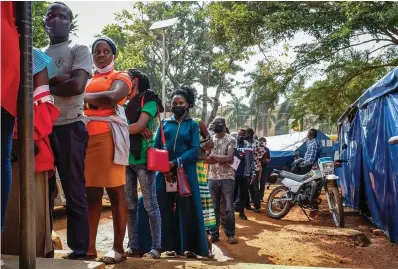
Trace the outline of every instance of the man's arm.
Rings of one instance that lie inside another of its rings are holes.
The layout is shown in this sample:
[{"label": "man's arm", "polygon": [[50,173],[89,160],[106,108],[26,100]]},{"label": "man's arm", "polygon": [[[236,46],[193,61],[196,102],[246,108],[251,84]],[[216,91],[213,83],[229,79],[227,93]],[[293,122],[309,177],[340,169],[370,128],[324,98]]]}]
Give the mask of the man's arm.
[{"label": "man's arm", "polygon": [[212,154],[211,153],[209,157],[215,159],[218,163],[223,164],[231,163],[233,160],[235,152],[235,149],[233,148],[229,148],[227,152],[227,155],[222,155]]},{"label": "man's arm", "polygon": [[217,162],[215,159],[208,157],[204,160],[205,165],[206,164],[216,164]]},{"label": "man's arm", "polygon": [[50,90],[51,94],[64,97],[69,97],[83,94],[84,93],[86,84],[89,77],[89,74],[85,71],[81,69],[76,69],[78,70],[73,70],[71,73],[70,78],[58,83],[55,82],[57,81],[51,80],[50,83],[56,83],[56,84],[50,84]]}]

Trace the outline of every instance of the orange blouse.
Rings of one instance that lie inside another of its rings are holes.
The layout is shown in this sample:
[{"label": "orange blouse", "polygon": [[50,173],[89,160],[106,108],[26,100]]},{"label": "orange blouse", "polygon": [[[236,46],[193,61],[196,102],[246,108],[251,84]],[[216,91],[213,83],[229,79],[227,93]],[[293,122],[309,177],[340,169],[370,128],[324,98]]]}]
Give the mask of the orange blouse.
[{"label": "orange blouse", "polygon": [[[122,71],[118,71],[112,70],[111,72],[103,74],[95,74],[86,89],[86,93],[96,93],[100,92],[107,91],[111,88],[112,83],[116,80],[120,80],[125,82],[128,86],[131,93],[132,83],[127,73]],[[95,135],[105,133],[110,131],[109,123],[101,121],[90,121],[87,125],[87,130],[89,135]],[[89,117],[92,116],[109,116],[115,114],[114,109],[104,108],[96,109],[85,109],[85,115]],[[126,101],[127,96],[119,102],[119,105],[123,106]]]}]

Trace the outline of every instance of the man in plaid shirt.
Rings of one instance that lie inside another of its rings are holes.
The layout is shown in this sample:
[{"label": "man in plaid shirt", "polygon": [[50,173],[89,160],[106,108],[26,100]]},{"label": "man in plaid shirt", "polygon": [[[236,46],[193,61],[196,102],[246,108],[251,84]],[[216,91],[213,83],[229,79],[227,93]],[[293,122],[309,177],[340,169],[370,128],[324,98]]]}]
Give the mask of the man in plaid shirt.
[{"label": "man in plaid shirt", "polygon": [[293,173],[298,174],[305,174],[309,172],[312,168],[313,165],[317,163],[318,160],[321,156],[321,151],[322,151],[320,142],[317,139],[317,131],[314,129],[310,129],[307,136],[309,140],[307,146],[307,150],[304,157],[304,161],[297,166],[292,170]]},{"label": "man in plaid shirt", "polygon": [[304,157],[304,165],[311,165],[316,164],[321,155],[321,146],[319,140],[315,139],[317,138],[317,131],[314,129],[310,129],[308,133],[308,137],[309,141],[307,146],[307,150]]}]

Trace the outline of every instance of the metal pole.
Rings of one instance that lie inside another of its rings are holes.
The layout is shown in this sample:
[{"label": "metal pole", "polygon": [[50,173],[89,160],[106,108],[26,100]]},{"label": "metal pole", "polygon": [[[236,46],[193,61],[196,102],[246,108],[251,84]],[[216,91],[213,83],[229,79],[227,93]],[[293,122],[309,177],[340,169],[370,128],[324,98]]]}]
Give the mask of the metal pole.
[{"label": "metal pole", "polygon": [[35,211],[35,196],[34,173],[34,146],[33,133],[34,129],[33,122],[33,88],[32,65],[32,11],[31,2],[25,1],[23,2],[16,2],[16,9],[18,28],[20,35],[20,52],[21,56],[20,85],[18,97],[18,131],[19,153],[20,194],[20,245],[19,268],[28,269],[36,269],[36,234]]},{"label": "metal pole", "polygon": [[165,120],[166,116],[166,105],[165,80],[166,61],[166,48],[165,35],[165,31],[162,31],[163,44],[162,63],[163,64],[162,69],[162,104],[164,108],[164,115],[163,117]]}]

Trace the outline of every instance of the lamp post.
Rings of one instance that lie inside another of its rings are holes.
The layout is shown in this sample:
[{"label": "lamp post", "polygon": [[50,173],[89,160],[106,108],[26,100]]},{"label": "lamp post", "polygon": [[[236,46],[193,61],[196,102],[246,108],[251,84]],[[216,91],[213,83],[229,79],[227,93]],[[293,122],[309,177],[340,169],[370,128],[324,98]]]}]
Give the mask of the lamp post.
[{"label": "lamp post", "polygon": [[166,118],[166,104],[165,81],[166,61],[166,40],[165,42],[166,29],[172,26],[178,22],[178,18],[171,18],[173,19],[164,20],[153,23],[149,30],[161,30],[162,38],[162,104],[164,108],[164,114],[163,118]]}]

